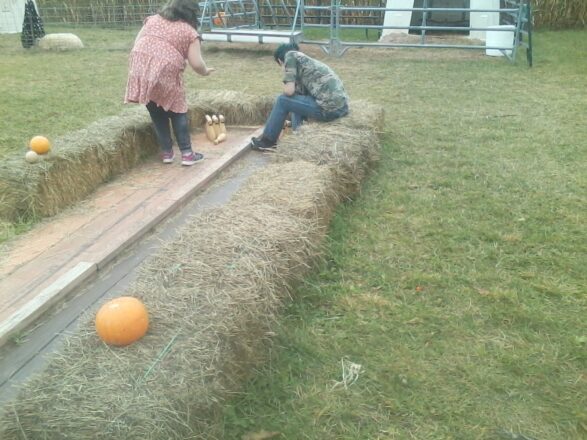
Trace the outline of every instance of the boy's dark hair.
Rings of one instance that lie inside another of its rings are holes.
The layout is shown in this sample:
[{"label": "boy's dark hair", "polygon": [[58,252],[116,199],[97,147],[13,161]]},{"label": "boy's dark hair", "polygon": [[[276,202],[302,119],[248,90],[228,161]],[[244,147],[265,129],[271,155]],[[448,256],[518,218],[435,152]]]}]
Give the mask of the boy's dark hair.
[{"label": "boy's dark hair", "polygon": [[286,53],[290,51],[299,51],[299,46],[295,43],[284,43],[286,44],[282,44],[275,50],[274,55],[275,62],[276,61],[279,65],[280,61],[283,64]]},{"label": "boy's dark hair", "polygon": [[200,10],[198,2],[193,0],[169,0],[162,8],[159,13],[159,15],[168,20],[173,21],[178,21],[180,20],[186,22],[197,30],[198,26],[198,18]]}]

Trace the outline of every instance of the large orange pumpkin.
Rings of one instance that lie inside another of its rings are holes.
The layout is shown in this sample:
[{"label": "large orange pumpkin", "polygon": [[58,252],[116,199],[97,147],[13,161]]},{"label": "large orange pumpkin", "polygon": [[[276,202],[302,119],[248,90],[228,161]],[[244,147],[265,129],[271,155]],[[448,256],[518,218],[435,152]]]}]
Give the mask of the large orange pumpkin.
[{"label": "large orange pumpkin", "polygon": [[44,154],[48,153],[51,147],[49,140],[43,136],[35,136],[30,140],[29,145],[30,149],[38,154]]},{"label": "large orange pumpkin", "polygon": [[143,303],[137,298],[127,296],[123,296],[111,300],[103,305],[96,314],[95,325],[98,334],[103,341],[111,345],[122,346],[130,344],[136,341],[145,335],[148,328],[149,322],[147,310]]}]

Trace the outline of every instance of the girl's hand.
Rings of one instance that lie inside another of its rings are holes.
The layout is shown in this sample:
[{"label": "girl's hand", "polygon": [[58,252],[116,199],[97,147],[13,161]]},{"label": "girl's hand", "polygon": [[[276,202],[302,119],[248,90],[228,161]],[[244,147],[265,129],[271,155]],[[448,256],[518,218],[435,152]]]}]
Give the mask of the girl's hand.
[{"label": "girl's hand", "polygon": [[213,72],[217,71],[216,70],[215,68],[206,68],[206,72],[205,72],[204,76],[208,76],[209,75]]}]

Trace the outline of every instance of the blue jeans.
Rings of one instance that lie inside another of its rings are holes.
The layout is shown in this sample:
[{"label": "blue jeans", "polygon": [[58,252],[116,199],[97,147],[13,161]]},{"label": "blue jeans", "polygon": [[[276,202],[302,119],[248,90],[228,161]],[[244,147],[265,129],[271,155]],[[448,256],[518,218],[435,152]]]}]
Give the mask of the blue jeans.
[{"label": "blue jeans", "polygon": [[282,94],[276,98],[275,102],[265,126],[263,136],[272,141],[277,141],[283,127],[285,120],[290,112],[292,115],[292,129],[295,130],[302,124],[303,120],[309,118],[324,122],[331,121],[340,117],[345,116],[348,112],[348,106],[346,105],[341,109],[335,112],[323,112],[313,97],[306,95],[297,95],[289,96]]},{"label": "blue jeans", "polygon": [[179,147],[182,153],[190,153],[192,150],[189,123],[187,113],[175,113],[171,111],[166,111],[151,100],[146,106],[152,119],[159,144],[163,152],[171,152],[173,144],[171,136],[170,121]]}]

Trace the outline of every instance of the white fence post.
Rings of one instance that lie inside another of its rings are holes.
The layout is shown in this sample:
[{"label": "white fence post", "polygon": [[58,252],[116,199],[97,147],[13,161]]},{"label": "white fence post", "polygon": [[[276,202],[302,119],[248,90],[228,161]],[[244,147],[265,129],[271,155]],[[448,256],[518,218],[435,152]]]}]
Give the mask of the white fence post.
[{"label": "white fence post", "polygon": [[[485,28],[492,26],[499,25],[500,19],[499,12],[470,12],[470,27],[477,28]],[[470,0],[470,9],[500,9],[500,0]],[[486,39],[486,31],[470,31],[469,36],[471,38],[477,39],[485,41]]]},{"label": "white fence post", "polygon": [[[384,18],[384,26],[401,26],[406,28],[404,29],[383,29],[381,36],[382,38],[392,33],[401,33],[408,34],[412,15],[412,11],[385,11]],[[414,0],[386,0],[386,8],[414,8]]]}]

